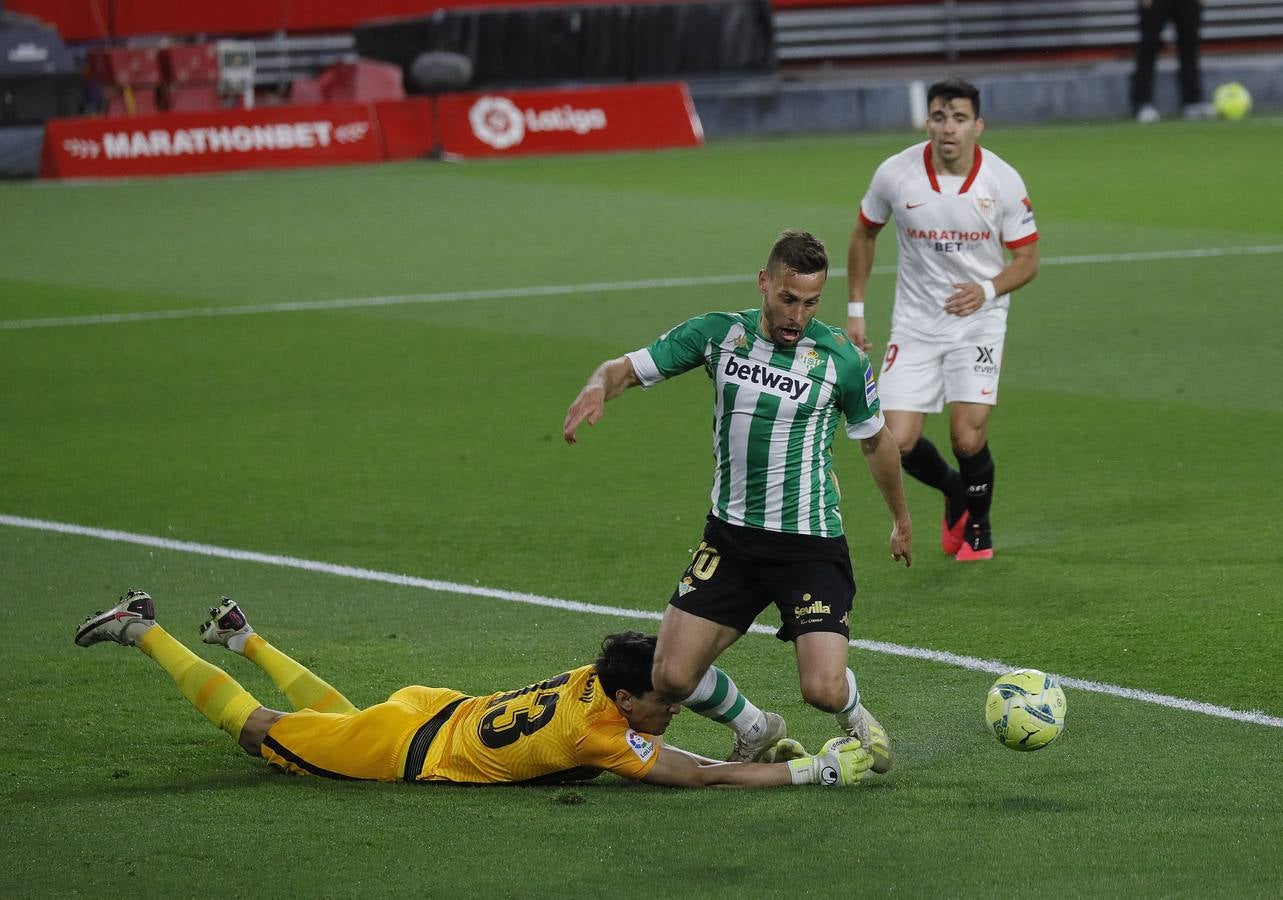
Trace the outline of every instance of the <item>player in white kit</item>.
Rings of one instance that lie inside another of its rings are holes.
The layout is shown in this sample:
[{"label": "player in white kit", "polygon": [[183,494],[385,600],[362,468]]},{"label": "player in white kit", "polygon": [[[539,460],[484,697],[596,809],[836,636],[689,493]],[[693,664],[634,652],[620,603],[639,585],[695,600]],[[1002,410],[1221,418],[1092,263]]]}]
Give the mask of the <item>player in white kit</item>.
[{"label": "player in white kit", "polygon": [[[961,562],[993,558],[989,512],[992,500],[994,467],[987,440],[987,419],[997,399],[1010,294],[1032,280],[1039,270],[1038,234],[1024,182],[1014,168],[976,143],[984,128],[977,88],[961,79],[948,79],[928,88],[928,141],[912,146],[881,163],[861,204],[848,251],[849,302],[847,332],[858,348],[870,349],[865,322],[865,295],[879,231],[895,217],[899,256],[891,331],[878,383],[887,425],[897,441],[905,471],[946,495],[941,547]],[[922,433],[926,414],[940,411],[949,404],[951,443],[959,468],[954,470]]]}]

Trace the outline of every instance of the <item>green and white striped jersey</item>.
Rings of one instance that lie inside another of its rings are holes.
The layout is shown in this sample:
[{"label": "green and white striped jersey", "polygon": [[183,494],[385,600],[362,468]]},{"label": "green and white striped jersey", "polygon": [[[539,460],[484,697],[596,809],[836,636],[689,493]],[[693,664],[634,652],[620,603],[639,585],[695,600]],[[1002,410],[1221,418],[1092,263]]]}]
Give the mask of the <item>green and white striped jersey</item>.
[{"label": "green and white striped jersey", "polygon": [[834,537],[842,534],[838,482],[832,469],[831,446],[840,415],[845,415],[847,434],[854,439],[874,436],[883,425],[872,367],[866,355],[851,344],[844,332],[813,319],[794,348],[781,349],[759,333],[760,309],[728,313],[710,313],[687,320],[663,335],[650,346],[627,354],[642,385],[647,387],[702,365],[715,385],[713,440],[715,467],[711,497],[713,515],[731,524],[778,532]]}]

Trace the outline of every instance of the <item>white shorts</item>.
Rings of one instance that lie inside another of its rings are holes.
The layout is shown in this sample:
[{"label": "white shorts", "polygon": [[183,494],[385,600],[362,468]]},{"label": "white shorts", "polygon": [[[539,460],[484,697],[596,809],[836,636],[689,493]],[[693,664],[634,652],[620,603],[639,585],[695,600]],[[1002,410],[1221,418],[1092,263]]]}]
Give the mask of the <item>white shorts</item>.
[{"label": "white shorts", "polygon": [[1005,334],[996,334],[961,342],[949,343],[912,340],[896,341],[894,334],[887,348],[877,385],[882,410],[930,413],[941,412],[944,403],[964,402],[996,405]]}]

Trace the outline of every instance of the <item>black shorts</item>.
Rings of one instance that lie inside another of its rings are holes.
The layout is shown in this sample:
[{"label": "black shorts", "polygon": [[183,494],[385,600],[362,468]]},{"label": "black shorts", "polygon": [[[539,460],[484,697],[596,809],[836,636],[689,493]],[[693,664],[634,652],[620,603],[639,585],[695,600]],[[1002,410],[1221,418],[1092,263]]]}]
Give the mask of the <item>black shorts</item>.
[{"label": "black shorts", "polygon": [[835,632],[849,638],[849,617],[856,588],[846,539],[778,533],[728,524],[710,514],[699,546],[669,602],[687,613],[746,632],[760,613],[773,603],[779,608],[782,624],[776,636],[787,642],[806,632]]}]

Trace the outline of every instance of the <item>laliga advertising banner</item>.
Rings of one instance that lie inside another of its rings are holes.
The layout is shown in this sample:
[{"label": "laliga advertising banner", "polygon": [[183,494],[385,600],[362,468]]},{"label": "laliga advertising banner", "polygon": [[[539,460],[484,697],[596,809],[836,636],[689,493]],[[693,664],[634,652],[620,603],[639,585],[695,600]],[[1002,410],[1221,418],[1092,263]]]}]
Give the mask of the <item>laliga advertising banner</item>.
[{"label": "laliga advertising banner", "polygon": [[41,177],[111,177],[189,173],[379,161],[385,156],[373,110],[363,103],[316,106],[279,107],[254,110],[222,110],[137,117],[52,119],[47,122]]},{"label": "laliga advertising banner", "polygon": [[684,83],[668,83],[599,88],[500,92],[484,94],[452,94],[440,98],[440,130],[444,152],[465,158],[516,154],[592,152],[697,146],[702,143],[702,127]]}]

